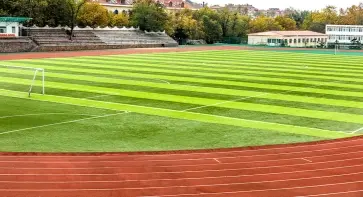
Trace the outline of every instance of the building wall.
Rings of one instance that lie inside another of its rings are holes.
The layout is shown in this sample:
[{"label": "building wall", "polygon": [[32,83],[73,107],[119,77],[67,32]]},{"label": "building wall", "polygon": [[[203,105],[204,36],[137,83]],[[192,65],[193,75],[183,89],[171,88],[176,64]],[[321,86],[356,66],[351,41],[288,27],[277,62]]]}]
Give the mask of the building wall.
[{"label": "building wall", "polygon": [[287,42],[287,46],[294,47],[313,47],[317,46],[321,42],[327,43],[327,36],[291,36],[287,37],[279,36],[248,36],[248,44],[251,45],[259,45],[276,46],[280,46],[282,42],[283,41]]},{"label": "building wall", "polygon": [[18,37],[19,35],[19,23],[15,22],[11,23],[7,22],[8,23],[2,22],[0,22],[0,37]]},{"label": "building wall", "polygon": [[346,43],[350,44],[353,39],[355,39],[363,41],[363,26],[355,25],[327,25],[326,28],[326,33],[328,36],[328,43],[334,43],[337,41],[340,43]]}]

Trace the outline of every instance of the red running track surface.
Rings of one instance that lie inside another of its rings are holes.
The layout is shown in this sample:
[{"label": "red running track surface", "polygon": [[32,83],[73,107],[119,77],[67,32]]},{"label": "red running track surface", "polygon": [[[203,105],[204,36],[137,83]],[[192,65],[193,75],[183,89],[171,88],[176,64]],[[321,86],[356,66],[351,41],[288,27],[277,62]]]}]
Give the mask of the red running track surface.
[{"label": "red running track surface", "polygon": [[9,153],[0,153],[0,197],[103,197],[166,196],[237,197],[267,197],[316,196],[363,197],[363,137],[356,137],[340,140],[299,144],[233,149],[226,149],[199,151],[128,153],[87,153],[83,154]]}]

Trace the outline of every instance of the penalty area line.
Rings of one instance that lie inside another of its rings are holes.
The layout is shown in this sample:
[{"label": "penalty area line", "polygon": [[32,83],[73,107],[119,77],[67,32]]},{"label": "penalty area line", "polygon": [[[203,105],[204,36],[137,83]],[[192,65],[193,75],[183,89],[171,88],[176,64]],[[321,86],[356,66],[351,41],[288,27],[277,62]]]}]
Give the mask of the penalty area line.
[{"label": "penalty area line", "polygon": [[363,131],[363,127],[361,128],[360,128],[351,132],[351,134],[355,134],[361,131]]},{"label": "penalty area line", "polygon": [[129,111],[125,111],[121,113],[111,114],[105,115],[92,117],[88,118],[79,119],[75,120],[62,122],[50,124],[38,126],[32,127],[21,129],[9,131],[0,133],[0,135],[2,135],[12,133],[23,131],[34,129],[47,127],[52,126],[65,124],[78,122],[88,120],[102,118],[114,116],[124,114],[130,113]]}]

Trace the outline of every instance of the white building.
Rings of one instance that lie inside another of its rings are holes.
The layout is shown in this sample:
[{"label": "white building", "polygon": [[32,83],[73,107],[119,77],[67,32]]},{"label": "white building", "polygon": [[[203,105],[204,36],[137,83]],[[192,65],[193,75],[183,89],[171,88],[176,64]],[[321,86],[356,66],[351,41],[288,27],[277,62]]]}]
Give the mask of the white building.
[{"label": "white building", "polygon": [[286,47],[287,46],[294,47],[315,47],[322,44],[323,42],[324,46],[327,41],[328,36],[324,34],[310,31],[271,31],[267,32],[263,32],[250,34],[248,36],[248,44],[251,45],[259,45],[276,46],[280,46],[284,43]]},{"label": "white building", "polygon": [[363,41],[363,26],[355,25],[327,25],[326,28],[326,33],[328,36],[328,43],[335,43],[337,42],[341,44],[351,44],[352,40],[357,39],[355,40]]},{"label": "white building", "polygon": [[11,37],[16,37],[20,36],[20,31],[21,23],[28,21],[31,18],[19,17],[0,17],[0,38]]}]

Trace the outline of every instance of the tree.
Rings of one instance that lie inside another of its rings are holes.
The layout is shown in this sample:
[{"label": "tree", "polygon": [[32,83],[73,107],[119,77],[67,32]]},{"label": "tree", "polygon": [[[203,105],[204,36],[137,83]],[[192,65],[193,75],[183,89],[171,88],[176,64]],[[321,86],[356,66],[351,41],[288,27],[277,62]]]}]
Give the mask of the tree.
[{"label": "tree", "polygon": [[327,6],[327,7],[320,11],[311,12],[306,18],[304,22],[303,27],[305,29],[322,33],[325,33],[325,26],[328,24],[337,24],[339,21],[339,17],[337,13],[336,7],[332,6]]},{"label": "tree", "polygon": [[129,26],[129,17],[128,15],[124,13],[114,14],[113,12],[109,12],[109,26],[113,27],[117,26],[115,27]]},{"label": "tree", "polygon": [[281,16],[277,16],[275,19],[276,22],[280,25],[281,25],[282,29],[285,30],[295,30],[297,29],[296,25],[296,21],[295,21],[292,19],[287,17]]},{"label": "tree", "polygon": [[179,12],[173,13],[170,14],[170,22],[171,30],[168,31],[173,38],[181,43],[185,40],[188,39],[199,39],[203,37],[203,33],[200,27],[200,25],[198,25],[198,21],[193,18],[193,13],[190,9],[186,9]]},{"label": "tree", "polygon": [[109,23],[108,14],[108,10],[104,7],[98,3],[86,3],[81,9],[77,18],[78,24],[82,26],[89,26],[93,28],[100,26],[103,27],[107,26]]},{"label": "tree", "polygon": [[354,5],[346,10],[341,10],[340,13],[341,15],[339,23],[345,25],[363,25],[363,3],[361,3],[357,6],[358,5]]},{"label": "tree", "polygon": [[226,37],[229,32],[228,33],[230,22],[232,15],[228,8],[224,8],[218,12],[219,16],[218,18],[222,29],[222,36],[225,37]]},{"label": "tree", "polygon": [[252,33],[268,31],[279,31],[283,29],[283,27],[277,22],[272,18],[264,16],[260,16],[250,21],[250,32]]},{"label": "tree", "polygon": [[80,11],[85,4],[86,4],[86,0],[66,0],[67,2],[68,7],[70,15],[70,19],[69,24],[71,29],[70,34],[70,40],[72,40],[74,28],[76,26],[77,18],[80,12]]},{"label": "tree", "polygon": [[210,18],[207,16],[203,16],[202,21],[203,30],[205,35],[204,36],[205,41],[209,44],[212,44],[221,39],[223,33],[221,25],[219,24],[217,20],[214,20]]},{"label": "tree", "polygon": [[53,27],[60,26],[64,26],[68,25],[70,20],[71,20],[68,6],[66,2],[66,0],[46,0],[48,1],[48,5],[46,9],[45,10],[44,17],[45,15],[45,24]]},{"label": "tree", "polygon": [[167,23],[168,17],[164,6],[158,2],[154,2],[153,0],[137,0],[134,4],[133,6],[131,20],[131,24],[135,26],[138,26],[141,30],[152,31],[161,31],[165,29]]}]

